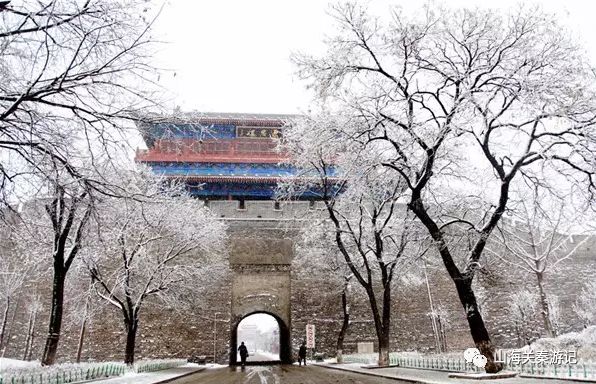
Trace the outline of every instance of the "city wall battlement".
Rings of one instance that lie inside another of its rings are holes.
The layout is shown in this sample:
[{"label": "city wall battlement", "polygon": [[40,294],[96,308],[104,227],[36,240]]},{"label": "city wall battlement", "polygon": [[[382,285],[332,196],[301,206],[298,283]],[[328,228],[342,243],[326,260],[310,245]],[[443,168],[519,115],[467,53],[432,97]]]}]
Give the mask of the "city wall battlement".
[{"label": "city wall battlement", "polygon": [[241,202],[237,200],[212,200],[205,203],[215,215],[222,218],[231,219],[245,219],[302,220],[325,209],[324,202],[306,201],[281,201],[277,202],[268,200],[253,200]]}]

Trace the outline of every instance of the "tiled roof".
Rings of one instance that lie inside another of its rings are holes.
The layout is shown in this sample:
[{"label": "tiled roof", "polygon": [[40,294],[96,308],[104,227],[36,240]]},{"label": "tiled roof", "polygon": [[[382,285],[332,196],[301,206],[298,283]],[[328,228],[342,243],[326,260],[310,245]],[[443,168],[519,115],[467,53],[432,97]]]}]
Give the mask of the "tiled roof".
[{"label": "tiled roof", "polygon": [[[193,182],[222,182],[245,183],[268,183],[275,184],[284,180],[284,178],[280,177],[269,177],[237,176],[174,176],[166,175],[166,177],[173,179],[182,179],[186,181]],[[327,180],[332,181],[339,181],[340,178],[331,177]],[[302,180],[307,179],[305,178],[301,178]]]},{"label": "tiled roof", "polygon": [[208,112],[186,112],[169,115],[155,115],[144,116],[139,119],[141,124],[169,123],[190,123],[213,124],[225,124],[273,127],[284,126],[287,122],[298,119],[302,116],[295,114],[271,114],[249,113]]}]

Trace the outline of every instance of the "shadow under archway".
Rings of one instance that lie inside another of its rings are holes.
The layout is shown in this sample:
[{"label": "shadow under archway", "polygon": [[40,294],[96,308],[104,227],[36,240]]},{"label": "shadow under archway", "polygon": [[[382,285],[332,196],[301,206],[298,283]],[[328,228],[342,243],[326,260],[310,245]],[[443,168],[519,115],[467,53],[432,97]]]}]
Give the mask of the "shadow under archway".
[{"label": "shadow under archway", "polygon": [[274,314],[264,311],[257,311],[248,314],[238,319],[234,323],[231,328],[230,353],[230,365],[238,365],[240,362],[237,353],[239,344],[241,340],[238,340],[239,324],[245,319],[256,314],[263,314],[271,316],[277,323],[279,331],[279,360],[268,360],[250,359],[253,361],[247,361],[247,365],[280,364],[292,364],[292,356],[289,327],[285,323],[283,320]]}]

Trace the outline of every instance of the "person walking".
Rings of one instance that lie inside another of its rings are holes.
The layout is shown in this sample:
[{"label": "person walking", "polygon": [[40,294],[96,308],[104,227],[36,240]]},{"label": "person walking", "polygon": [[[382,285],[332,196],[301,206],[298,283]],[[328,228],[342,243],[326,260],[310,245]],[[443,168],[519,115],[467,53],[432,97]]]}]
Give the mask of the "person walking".
[{"label": "person walking", "polygon": [[306,344],[307,343],[303,342],[299,349],[299,354],[298,352],[299,358],[299,367],[304,361],[304,366],[306,366],[306,355],[307,351]]},{"label": "person walking", "polygon": [[244,366],[245,366],[246,360],[248,355],[248,351],[246,346],[245,346],[244,342],[241,342],[241,344],[238,348],[241,360],[241,365]]}]

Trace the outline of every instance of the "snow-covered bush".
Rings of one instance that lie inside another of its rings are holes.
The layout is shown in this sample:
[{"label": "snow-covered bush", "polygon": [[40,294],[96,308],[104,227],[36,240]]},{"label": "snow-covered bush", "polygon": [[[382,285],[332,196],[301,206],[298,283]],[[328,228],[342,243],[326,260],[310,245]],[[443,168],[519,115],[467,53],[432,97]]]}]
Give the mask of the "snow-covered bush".
[{"label": "snow-covered bush", "polygon": [[596,281],[591,281],[583,288],[581,292],[573,306],[575,313],[579,316],[583,323],[584,327],[596,324]]},{"label": "snow-covered bush", "polygon": [[6,370],[0,370],[0,383],[39,384],[63,384],[97,379],[122,375],[126,373],[139,373],[152,372],[177,367],[186,364],[188,361],[181,359],[152,359],[150,360],[142,360],[134,364],[134,367],[128,367],[124,364],[119,362],[85,363],[74,364],[68,363],[44,367],[40,366],[39,363],[33,365],[11,364]]},{"label": "snow-covered bush", "polygon": [[89,363],[73,364],[69,363],[43,367],[42,366],[30,367],[10,368],[4,371],[0,372],[0,382],[8,383],[31,384],[39,384],[43,383],[48,384],[68,383],[122,375],[126,372],[126,367],[124,363],[108,362],[103,363]]},{"label": "snow-covered bush", "polygon": [[535,351],[577,351],[577,357],[581,360],[596,360],[596,326],[591,326],[579,332],[570,332],[559,336],[555,338],[541,338],[532,343],[529,348]]},{"label": "snow-covered bush", "polygon": [[160,370],[172,368],[176,367],[181,366],[187,363],[187,360],[181,359],[160,359],[156,360],[140,360],[134,364],[134,371],[138,373],[147,372],[152,372]]},{"label": "snow-covered bush", "polygon": [[533,329],[529,321],[534,318],[536,314],[537,300],[535,294],[528,290],[521,290],[511,295],[510,304],[508,310],[510,317],[514,324],[518,340],[521,343],[529,345],[533,336]]}]

